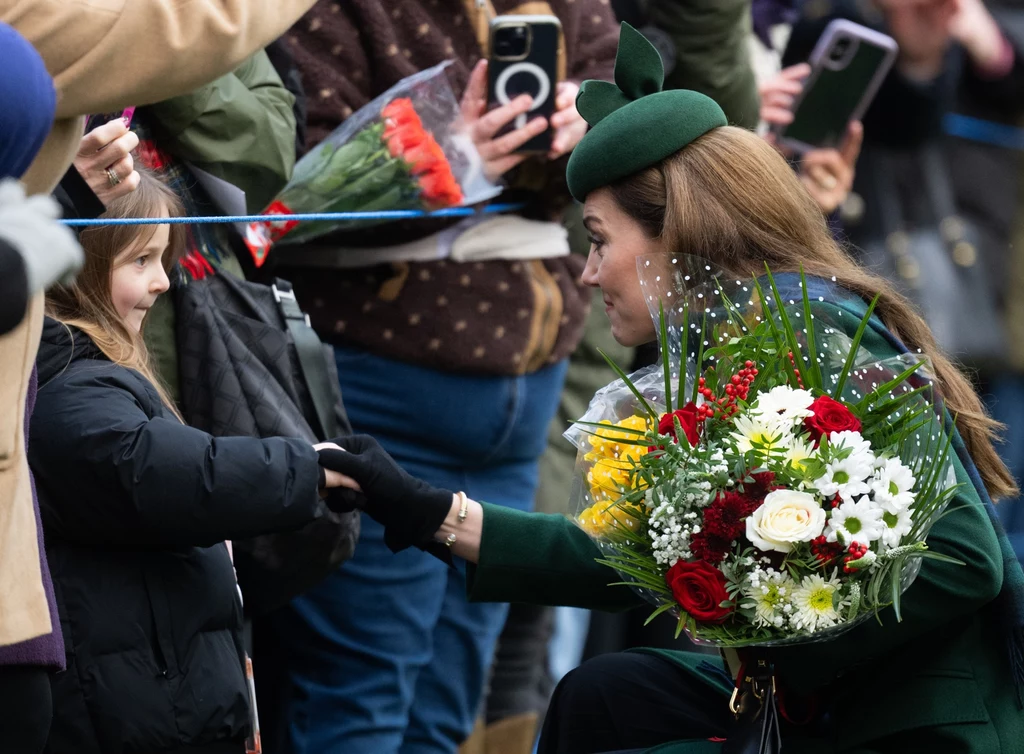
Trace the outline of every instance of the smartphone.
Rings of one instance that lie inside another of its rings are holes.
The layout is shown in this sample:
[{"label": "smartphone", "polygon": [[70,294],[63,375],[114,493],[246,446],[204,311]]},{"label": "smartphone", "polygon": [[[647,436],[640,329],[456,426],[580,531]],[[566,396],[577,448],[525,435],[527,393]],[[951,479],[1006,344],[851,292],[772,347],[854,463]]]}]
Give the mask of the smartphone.
[{"label": "smartphone", "polygon": [[[502,135],[525,125],[534,118],[541,116],[548,118],[555,112],[558,52],[562,26],[556,17],[549,15],[510,15],[495,17],[490,24],[490,51],[488,63],[489,109],[506,104],[523,94],[530,94],[533,98],[533,109],[518,117],[498,133]],[[552,136],[550,127],[518,148],[515,152],[531,154],[546,153],[550,150]]]},{"label": "smartphone", "polygon": [[793,106],[794,120],[789,124],[773,128],[780,144],[800,152],[818,148],[835,148],[841,143],[851,122],[862,118],[896,59],[898,48],[896,41],[889,36],[855,23],[841,19],[830,22],[814,49],[809,60],[812,70]]}]

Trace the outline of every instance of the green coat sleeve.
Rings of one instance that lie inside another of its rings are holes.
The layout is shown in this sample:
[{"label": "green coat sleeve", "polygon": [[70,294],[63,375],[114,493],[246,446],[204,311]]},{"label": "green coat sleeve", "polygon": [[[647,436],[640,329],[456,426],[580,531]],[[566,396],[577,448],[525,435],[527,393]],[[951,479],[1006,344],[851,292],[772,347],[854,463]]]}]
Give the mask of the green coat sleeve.
[{"label": "green coat sleeve", "polygon": [[148,109],[154,120],[154,130],[162,147],[172,154],[242,189],[246,194],[248,211],[258,212],[268,204],[290,178],[295,161],[295,143],[296,125],[293,111],[294,97],[284,86],[265,52],[260,51],[236,70],[191,93],[152,105]]},{"label": "green coat sleeve", "polygon": [[750,0],[652,0],[649,4],[650,23],[672,37],[676,53],[676,65],[666,77],[665,88],[696,90],[712,98],[722,107],[731,123],[750,129],[756,128],[759,116],[759,100],[749,47],[751,25]]},{"label": "green coat sleeve", "polygon": [[479,562],[467,568],[468,597],[471,601],[512,602],[558,606],[570,606],[618,612],[642,604],[641,600],[629,587],[608,585],[621,580],[615,571],[595,561],[602,555],[589,537],[564,516],[524,512],[485,503]]}]

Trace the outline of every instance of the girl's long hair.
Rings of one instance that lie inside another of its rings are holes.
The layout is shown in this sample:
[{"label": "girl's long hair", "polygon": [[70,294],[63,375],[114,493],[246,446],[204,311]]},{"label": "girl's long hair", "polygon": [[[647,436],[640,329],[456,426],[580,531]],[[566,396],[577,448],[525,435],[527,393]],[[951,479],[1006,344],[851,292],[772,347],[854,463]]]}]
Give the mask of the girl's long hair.
[{"label": "girl's long hair", "polygon": [[919,350],[930,359],[947,408],[957,417],[957,427],[992,499],[1017,495],[1015,480],[993,447],[1003,426],[989,417],[970,381],[939,348],[931,330],[911,304],[883,279],[859,265],[835,241],[821,212],[777,150],[753,133],[733,126],[714,129],[658,164],[610,186],[611,193],[621,208],[642,226],[650,237],[663,239],[670,249],[710,259],[724,270],[754,277],[763,274],[765,263],[774,272],[795,272],[802,268],[807,274],[831,280],[868,301],[880,293],[875,312],[888,329],[911,351]]},{"label": "girl's long hair", "polygon": [[[73,284],[53,286],[46,294],[46,309],[49,316],[65,324],[82,330],[112,362],[137,371],[153,384],[166,407],[180,419],[180,414],[154,370],[141,333],[126,326],[114,307],[111,292],[111,282],[116,260],[124,252],[134,252],[147,244],[156,230],[156,225],[98,225],[86,227],[80,234],[79,239],[85,253],[85,264]],[[151,173],[139,169],[141,180],[136,190],[113,201],[100,217],[105,220],[135,217],[182,217],[185,209],[173,191]],[[183,225],[171,224],[170,229],[169,248],[164,252],[163,263],[168,274],[185,249],[185,230]]]}]

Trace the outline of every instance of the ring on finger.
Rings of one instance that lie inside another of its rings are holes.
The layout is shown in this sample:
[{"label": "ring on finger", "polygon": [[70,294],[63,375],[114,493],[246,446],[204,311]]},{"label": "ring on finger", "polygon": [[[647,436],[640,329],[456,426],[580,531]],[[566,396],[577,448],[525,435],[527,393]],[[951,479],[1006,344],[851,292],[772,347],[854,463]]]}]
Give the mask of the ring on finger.
[{"label": "ring on finger", "polygon": [[122,179],[116,173],[113,168],[106,168],[104,171],[108,179],[108,181],[111,187],[115,187],[121,183]]}]

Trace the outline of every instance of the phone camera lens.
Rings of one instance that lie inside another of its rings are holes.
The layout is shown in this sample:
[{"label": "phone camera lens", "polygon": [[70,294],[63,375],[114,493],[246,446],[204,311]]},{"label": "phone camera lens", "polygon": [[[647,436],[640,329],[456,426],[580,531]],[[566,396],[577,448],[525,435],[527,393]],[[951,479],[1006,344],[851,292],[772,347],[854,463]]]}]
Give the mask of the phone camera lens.
[{"label": "phone camera lens", "polygon": [[494,51],[499,58],[515,59],[525,56],[528,50],[529,41],[528,28],[524,25],[501,27],[494,35]]},{"label": "phone camera lens", "polygon": [[830,57],[833,61],[841,61],[848,53],[852,42],[846,38],[841,38],[836,41],[831,50]]}]

